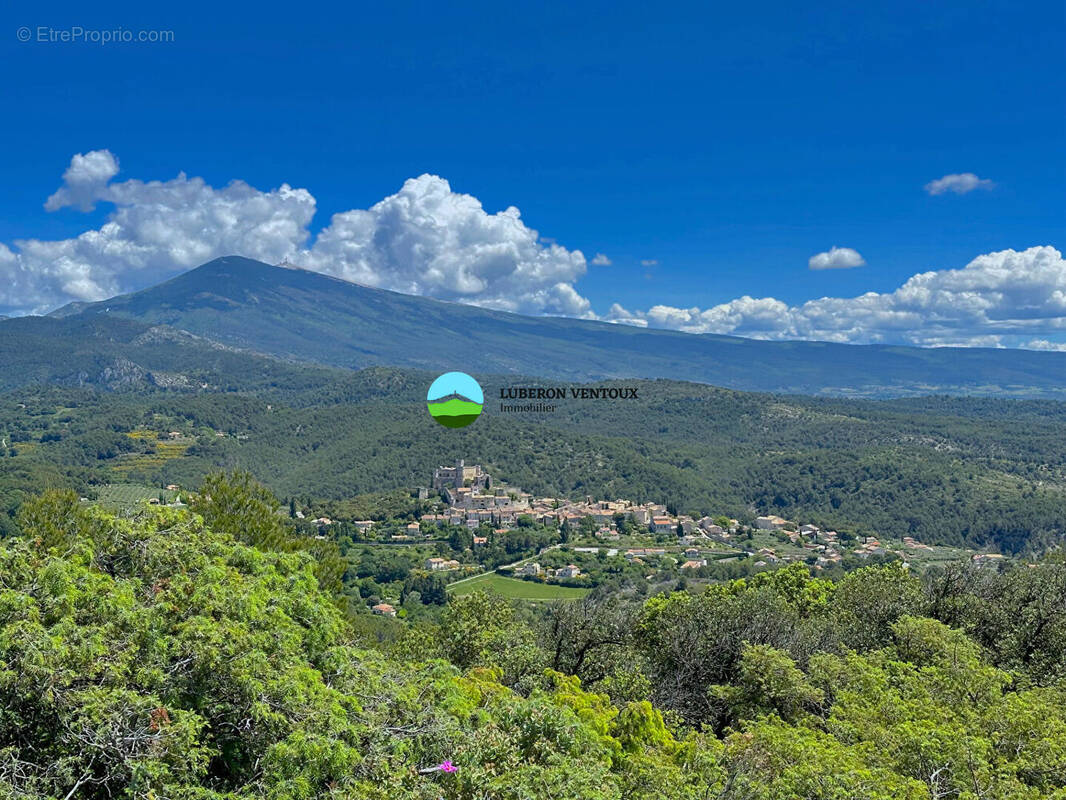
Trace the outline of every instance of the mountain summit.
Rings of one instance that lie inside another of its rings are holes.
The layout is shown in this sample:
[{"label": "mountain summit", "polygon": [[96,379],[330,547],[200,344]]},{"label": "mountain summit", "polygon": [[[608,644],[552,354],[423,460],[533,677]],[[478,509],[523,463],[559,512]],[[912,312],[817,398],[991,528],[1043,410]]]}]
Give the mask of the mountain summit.
[{"label": "mountain summit", "polygon": [[305,270],[274,266],[233,256],[217,259],[154,287],[97,303],[66,306],[52,316],[112,316],[181,329],[228,345],[284,358],[350,368],[387,365],[476,373],[517,374],[585,381],[618,378],[667,378],[708,383],[744,390],[821,394],[880,396],[941,393],[1066,397],[1066,354],[971,348],[924,348],[797,341],[771,342],[708,334],[692,334],[557,317],[529,317],[367,287]]}]

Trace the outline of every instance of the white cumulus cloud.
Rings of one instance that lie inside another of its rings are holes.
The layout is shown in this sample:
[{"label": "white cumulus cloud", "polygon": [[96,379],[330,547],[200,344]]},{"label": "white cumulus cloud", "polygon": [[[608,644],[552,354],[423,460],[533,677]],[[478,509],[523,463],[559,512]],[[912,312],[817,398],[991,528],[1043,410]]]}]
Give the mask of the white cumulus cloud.
[{"label": "white cumulus cloud", "polygon": [[572,285],[587,270],[583,253],[540,240],[537,231],[525,225],[514,206],[494,214],[487,213],[476,198],[453,191],[446,180],[428,174],[406,181],[400,191],[369,208],[339,213],[312,242],[309,230],[317,205],[309,191],[284,185],[266,192],[237,180],[220,189],[182,173],[168,181],[111,181],[118,172],[118,159],[107,150],[75,155],[63,177],[63,185],[45,202],[49,211],[71,206],[88,211],[101,202],[114,205],[104,225],[67,240],[16,239],[14,250],[0,243],[0,313],[38,313],[73,300],[92,301],[148,286],[219,256],[236,254],[272,263],[284,262],[374,286],[514,311],[592,316],[589,303]]},{"label": "white cumulus cloud", "polygon": [[68,206],[75,206],[84,211],[91,211],[105,186],[119,171],[118,161],[108,149],[75,155],[63,176],[63,186],[46,200],[45,209],[52,211]]},{"label": "white cumulus cloud", "polygon": [[962,268],[917,273],[892,293],[869,292],[853,298],[824,297],[793,306],[773,298],[742,297],[707,309],[654,306],[646,311],[629,311],[616,304],[607,315],[613,321],[701,333],[732,334],[765,339],[810,339],[841,342],[914,344],[918,345],[1019,346],[1047,349],[1059,349],[1053,340],[1044,346],[1028,337],[1053,335],[1066,336],[1066,262],[1057,249],[1046,245],[1021,251],[1007,250],[981,255]]},{"label": "white cumulus cloud", "polygon": [[810,257],[808,264],[810,270],[844,269],[864,266],[866,262],[856,250],[847,247],[839,248],[834,246],[828,251],[818,253]]},{"label": "white cumulus cloud", "polygon": [[183,173],[168,181],[143,181],[108,182],[117,169],[117,160],[108,151],[96,151],[74,157],[60,189],[46,203],[52,209],[70,205],[88,209],[98,202],[114,203],[114,209],[102,226],[66,240],[17,239],[15,261],[0,262],[0,299],[0,307],[19,313],[42,311],[71,300],[86,301],[98,300],[149,285],[221,255],[238,254],[274,263],[295,252],[306,240],[316,204],[307,191],[284,185],[269,192],[261,192],[239,180],[217,190],[198,178],[189,178]]},{"label": "white cumulus cloud", "polygon": [[590,314],[590,305],[571,285],[586,272],[586,261],[580,250],[571,251],[556,243],[542,244],[537,231],[526,226],[514,206],[492,215],[485,212],[477,198],[454,192],[446,180],[430,174],[407,180],[399,192],[366,209],[335,214],[329,226],[320,233],[312,246],[296,255],[297,265],[372,286],[506,310],[585,316]]},{"label": "white cumulus cloud", "polygon": [[957,194],[965,194],[979,188],[990,189],[995,185],[992,180],[979,178],[975,173],[947,174],[926,184],[923,189],[930,195],[939,195],[949,192]]},{"label": "white cumulus cloud", "polygon": [[1033,339],[1023,345],[1026,349],[1050,351],[1062,352],[1066,352],[1066,342],[1054,342],[1044,339]]},{"label": "white cumulus cloud", "polygon": [[609,266],[613,263],[609,257],[602,253],[596,253],[590,263],[597,266]]}]

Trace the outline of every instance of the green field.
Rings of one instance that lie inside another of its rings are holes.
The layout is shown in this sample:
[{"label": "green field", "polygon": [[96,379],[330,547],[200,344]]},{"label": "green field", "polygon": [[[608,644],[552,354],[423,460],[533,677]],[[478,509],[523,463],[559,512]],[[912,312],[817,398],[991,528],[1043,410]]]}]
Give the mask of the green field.
[{"label": "green field", "polygon": [[448,427],[463,427],[469,424],[480,415],[483,405],[467,400],[453,397],[444,402],[436,402],[432,401],[427,403],[428,408],[432,416],[440,423]]},{"label": "green field", "polygon": [[123,510],[135,506],[145,500],[162,496],[170,503],[178,493],[136,484],[108,484],[96,487],[97,501],[100,505],[110,508]]},{"label": "green field", "polygon": [[469,594],[479,589],[493,591],[505,597],[517,599],[536,600],[577,599],[589,593],[588,589],[568,587],[540,583],[505,577],[495,573],[491,573],[468,580],[452,584],[447,587],[448,592],[458,595]]}]

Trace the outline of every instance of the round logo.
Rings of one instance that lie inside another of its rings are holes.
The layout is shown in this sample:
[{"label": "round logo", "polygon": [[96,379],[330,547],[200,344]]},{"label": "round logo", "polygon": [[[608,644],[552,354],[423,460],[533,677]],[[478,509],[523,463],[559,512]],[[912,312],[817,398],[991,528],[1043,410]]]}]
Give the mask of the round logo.
[{"label": "round logo", "polygon": [[427,393],[427,406],[431,415],[441,425],[451,428],[460,428],[470,425],[481,413],[484,401],[483,392],[478,382],[464,372],[448,372],[434,380]]}]

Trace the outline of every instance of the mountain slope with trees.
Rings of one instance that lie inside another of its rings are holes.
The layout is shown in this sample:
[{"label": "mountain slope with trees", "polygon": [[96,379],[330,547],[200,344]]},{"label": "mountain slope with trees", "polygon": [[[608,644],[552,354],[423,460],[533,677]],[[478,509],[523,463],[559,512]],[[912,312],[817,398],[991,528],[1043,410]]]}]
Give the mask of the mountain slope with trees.
[{"label": "mountain slope with trees", "polygon": [[743,390],[835,395],[891,396],[939,393],[1062,397],[1066,383],[1066,354],[1017,350],[859,346],[806,341],[772,342],[706,334],[691,334],[559,317],[528,317],[366,287],[313,272],[277,267],[238,257],[225,257],[206,264],[152,288],[92,304],[75,304],[54,312],[55,317],[118,317],[181,329],[228,345],[287,358],[349,368],[385,365],[431,370],[530,375],[581,381],[615,378],[668,378],[707,383]]}]

